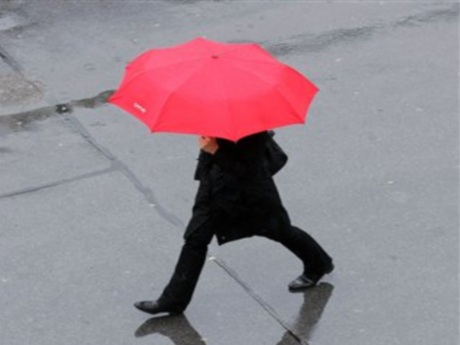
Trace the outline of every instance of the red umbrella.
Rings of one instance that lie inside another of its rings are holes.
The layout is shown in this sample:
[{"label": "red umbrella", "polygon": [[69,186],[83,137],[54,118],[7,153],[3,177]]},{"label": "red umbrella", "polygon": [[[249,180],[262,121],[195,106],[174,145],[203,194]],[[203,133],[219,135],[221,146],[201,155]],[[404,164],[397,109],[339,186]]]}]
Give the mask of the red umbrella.
[{"label": "red umbrella", "polygon": [[318,90],[316,86],[294,69],[280,62],[256,44],[235,44],[221,43],[201,38],[197,38],[186,43],[173,47],[149,50],[138,57],[127,66],[125,75],[119,88],[112,96],[109,101],[140,119],[154,132],[188,133],[229,139],[235,141],[250,134],[287,125],[305,122],[308,108]]}]

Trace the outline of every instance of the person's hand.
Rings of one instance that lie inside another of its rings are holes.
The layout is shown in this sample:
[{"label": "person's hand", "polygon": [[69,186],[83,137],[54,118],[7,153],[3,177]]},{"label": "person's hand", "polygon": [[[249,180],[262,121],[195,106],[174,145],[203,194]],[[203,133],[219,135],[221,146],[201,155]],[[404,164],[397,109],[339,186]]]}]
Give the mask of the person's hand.
[{"label": "person's hand", "polygon": [[217,142],[215,138],[212,137],[203,136],[199,137],[198,142],[200,149],[208,153],[213,155],[217,151],[219,147]]}]

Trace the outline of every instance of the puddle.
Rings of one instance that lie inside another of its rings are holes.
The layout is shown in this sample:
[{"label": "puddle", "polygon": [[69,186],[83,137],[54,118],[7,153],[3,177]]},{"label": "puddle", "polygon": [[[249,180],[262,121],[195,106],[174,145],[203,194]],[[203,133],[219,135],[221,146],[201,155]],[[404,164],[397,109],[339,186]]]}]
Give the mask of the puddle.
[{"label": "puddle", "polygon": [[[322,283],[317,286],[303,293],[303,302],[294,321],[287,327],[285,333],[280,335],[280,339],[276,339],[276,345],[308,344],[311,339],[334,289],[333,285],[326,283]],[[206,339],[190,323],[184,314],[179,314],[181,315],[153,317],[144,322],[135,332],[135,337],[138,338],[154,335],[160,335],[169,339],[174,345],[184,344],[203,345],[207,344]]]},{"label": "puddle", "polygon": [[69,102],[69,106],[72,107],[78,107],[94,109],[95,108],[105,104],[110,96],[114,93],[115,90],[109,90],[100,93],[94,97]]},{"label": "puddle", "polygon": [[176,345],[183,344],[206,345],[206,343],[202,336],[195,330],[188,320],[185,315],[181,314],[179,315],[158,317],[149,319],[136,330],[135,337],[139,338],[155,334],[159,334],[170,339],[172,343]]}]

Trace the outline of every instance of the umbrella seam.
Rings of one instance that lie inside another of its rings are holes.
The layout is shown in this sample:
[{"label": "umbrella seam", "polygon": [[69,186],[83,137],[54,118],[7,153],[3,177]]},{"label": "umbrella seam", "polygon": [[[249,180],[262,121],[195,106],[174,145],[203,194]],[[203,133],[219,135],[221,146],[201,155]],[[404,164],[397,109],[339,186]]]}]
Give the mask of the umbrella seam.
[{"label": "umbrella seam", "polygon": [[[220,80],[219,85],[221,85],[220,91],[221,89],[222,94],[226,95],[225,99],[225,103],[227,111],[227,115],[231,113],[231,108],[228,97],[228,93],[225,90],[224,84],[225,80],[225,78],[223,74],[221,69],[218,69],[219,72],[222,77],[218,80]],[[227,121],[227,126],[230,127],[231,125],[232,129],[229,133],[235,133],[236,127],[235,129],[235,125],[233,122]],[[232,138],[232,140],[236,141],[235,138]],[[224,118],[229,118],[229,116],[228,116]]]},{"label": "umbrella seam", "polygon": [[[294,113],[294,114],[301,119],[303,124],[304,120],[302,116],[298,114],[298,113],[293,107],[284,94],[277,85],[274,85],[275,90],[276,89],[278,94],[280,94],[284,101]],[[244,71],[245,72],[251,74],[257,78],[259,80],[267,84],[272,85],[273,85],[273,84],[264,79],[255,73],[251,70],[249,70],[245,69],[240,66],[236,65],[233,65],[237,68]],[[284,64],[280,64],[285,68],[290,69],[297,73],[300,73],[295,70]]]},{"label": "umbrella seam", "polygon": [[199,71],[203,69],[204,65],[207,65],[203,62],[201,66],[199,68],[195,69],[193,73],[183,81],[181,83],[178,87],[175,88],[175,90],[170,92],[170,93],[164,101],[158,111],[158,115],[156,118],[154,124],[153,122],[148,126],[150,127],[153,133],[153,128],[155,124],[159,123],[162,116],[162,110],[166,107],[170,100],[178,91],[181,88],[195,76],[198,72]]}]

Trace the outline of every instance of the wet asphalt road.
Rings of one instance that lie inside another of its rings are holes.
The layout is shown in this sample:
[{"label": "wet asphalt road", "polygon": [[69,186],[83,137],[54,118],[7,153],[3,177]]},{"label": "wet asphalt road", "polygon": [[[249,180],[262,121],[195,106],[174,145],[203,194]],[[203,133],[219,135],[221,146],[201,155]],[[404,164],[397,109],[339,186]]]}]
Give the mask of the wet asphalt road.
[{"label": "wet asphalt road", "polygon": [[[459,8],[455,1],[108,1],[2,0],[0,4],[0,337],[2,345],[47,344],[208,344],[212,345],[237,344],[451,345],[459,343],[458,275],[459,271],[458,176]],[[131,306],[135,300],[157,297],[167,282],[180,249],[182,231],[188,219],[196,187],[191,177],[197,153],[194,137],[162,134],[150,135],[142,124],[104,101],[119,84],[126,63],[146,49],[176,44],[198,36],[229,42],[251,41],[260,43],[280,59],[306,74],[320,89],[306,125],[279,129],[277,139],[290,155],[289,165],[276,177],[284,201],[294,223],[308,230],[334,257],[337,269],[317,287],[302,294],[289,294],[286,285],[301,269],[299,262],[281,247],[264,239],[254,238],[219,247],[213,244],[192,304],[183,316],[151,319]]]}]

